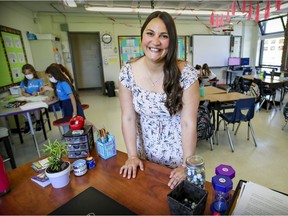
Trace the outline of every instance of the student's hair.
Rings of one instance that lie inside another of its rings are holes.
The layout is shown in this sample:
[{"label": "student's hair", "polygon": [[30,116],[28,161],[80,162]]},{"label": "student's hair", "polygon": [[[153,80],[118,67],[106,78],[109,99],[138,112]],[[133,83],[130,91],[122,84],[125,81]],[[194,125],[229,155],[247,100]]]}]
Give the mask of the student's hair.
[{"label": "student's hair", "polygon": [[[59,81],[61,82],[66,81],[68,83],[72,90],[73,94],[74,95],[76,100],[80,102],[79,96],[74,87],[68,78],[63,74],[61,69],[59,65],[55,63],[54,63],[47,67],[47,68],[45,72],[46,74],[50,74],[51,75],[59,82]],[[57,95],[56,86],[57,83],[51,83],[52,86],[54,90],[55,95]]]},{"label": "student's hair", "polygon": [[71,74],[68,69],[61,64],[58,64],[62,72],[64,72],[65,76],[66,74],[72,84],[74,83],[74,80]]},{"label": "student's hair", "polygon": [[[25,71],[28,70],[30,70],[32,73],[35,79],[39,79],[38,75],[34,67],[30,64],[26,64],[22,66],[22,72],[25,76]],[[24,79],[23,82],[26,87],[28,84],[28,80],[24,75]]]},{"label": "student's hair", "polygon": [[148,24],[155,18],[160,18],[164,23],[168,32],[169,40],[169,46],[167,54],[165,57],[164,70],[164,74],[163,89],[167,96],[167,101],[166,99],[165,105],[169,111],[170,115],[174,115],[175,114],[182,109],[183,105],[182,98],[183,93],[183,89],[180,85],[180,81],[181,73],[180,69],[178,67],[177,53],[178,47],[177,33],[175,24],[173,18],[166,12],[159,11],[155,11],[148,16],[141,29],[141,39],[142,41],[144,31]]},{"label": "student's hair", "polygon": [[207,63],[204,63],[202,67],[202,76],[207,76],[208,78],[211,74],[211,71]]},{"label": "student's hair", "polygon": [[201,69],[201,65],[198,65],[198,63],[195,67],[195,69],[200,70]]}]

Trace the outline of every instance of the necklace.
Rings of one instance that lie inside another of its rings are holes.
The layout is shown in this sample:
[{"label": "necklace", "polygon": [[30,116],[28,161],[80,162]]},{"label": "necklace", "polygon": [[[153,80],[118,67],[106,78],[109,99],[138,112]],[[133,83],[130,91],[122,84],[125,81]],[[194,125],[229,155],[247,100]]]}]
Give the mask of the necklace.
[{"label": "necklace", "polygon": [[147,71],[147,74],[148,78],[150,81],[153,87],[155,87],[158,82],[163,78],[164,74],[163,72],[158,79],[154,81],[151,79],[151,72],[149,71]]}]

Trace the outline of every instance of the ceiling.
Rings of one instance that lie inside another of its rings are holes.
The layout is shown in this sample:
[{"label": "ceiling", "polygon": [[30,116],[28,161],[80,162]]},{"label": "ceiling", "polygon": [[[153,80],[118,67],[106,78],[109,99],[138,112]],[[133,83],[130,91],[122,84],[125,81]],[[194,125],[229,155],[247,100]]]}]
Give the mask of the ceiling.
[{"label": "ceiling", "polygon": [[[112,0],[99,1],[97,0],[92,1],[90,0],[75,0],[77,7],[69,7],[64,3],[71,0],[56,0],[48,1],[46,0],[30,1],[21,0],[23,1],[12,1],[16,4],[32,11],[37,15],[42,13],[51,14],[61,14],[65,16],[110,16],[116,18],[139,18],[138,14],[111,12],[96,12],[86,11],[85,8],[88,5],[92,6],[124,8],[148,8],[150,9],[154,7],[155,10],[160,9],[178,9],[181,11],[185,10],[194,11],[208,11],[207,15],[196,15],[200,18],[209,18],[211,11],[221,14],[226,15],[228,5],[231,8],[233,0],[225,0],[227,1],[216,0],[212,1],[208,0],[196,0],[184,1],[180,0],[176,1],[166,0],[167,1],[159,0],[138,0],[140,1],[132,0],[128,1]],[[281,11],[275,11],[275,0],[271,0],[271,16],[276,16],[288,13],[288,0],[282,0]],[[235,19],[241,19],[246,17],[246,15],[241,13],[241,11],[243,0],[238,0],[236,4],[237,6],[238,15],[230,18]],[[264,12],[268,0],[260,1],[260,11]],[[182,15],[180,11],[180,15],[173,15],[180,19],[195,18],[195,16]],[[258,1],[252,0],[253,1],[246,0],[247,10],[250,2],[252,2],[253,8],[254,12]]]}]

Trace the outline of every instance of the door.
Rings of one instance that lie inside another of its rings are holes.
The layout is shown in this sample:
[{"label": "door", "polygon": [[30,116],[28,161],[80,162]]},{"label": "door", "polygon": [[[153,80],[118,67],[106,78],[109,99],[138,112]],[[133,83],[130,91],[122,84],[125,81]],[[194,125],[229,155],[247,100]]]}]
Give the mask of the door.
[{"label": "door", "polygon": [[100,42],[100,37],[99,32],[87,33],[82,33],[74,32],[69,34],[69,39],[72,52],[73,64],[73,68],[75,79],[75,85],[78,90],[85,89],[93,88],[98,89],[103,89],[104,78],[103,74],[101,49]]}]

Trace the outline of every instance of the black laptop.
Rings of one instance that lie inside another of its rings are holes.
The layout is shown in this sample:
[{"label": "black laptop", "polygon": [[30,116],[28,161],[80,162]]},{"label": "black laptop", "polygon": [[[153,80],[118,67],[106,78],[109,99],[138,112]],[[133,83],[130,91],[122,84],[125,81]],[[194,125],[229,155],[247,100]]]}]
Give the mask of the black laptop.
[{"label": "black laptop", "polygon": [[60,207],[49,214],[52,215],[106,215],[135,215],[135,213],[131,211],[127,208],[107,196],[93,187],[90,187],[85,190]]}]

